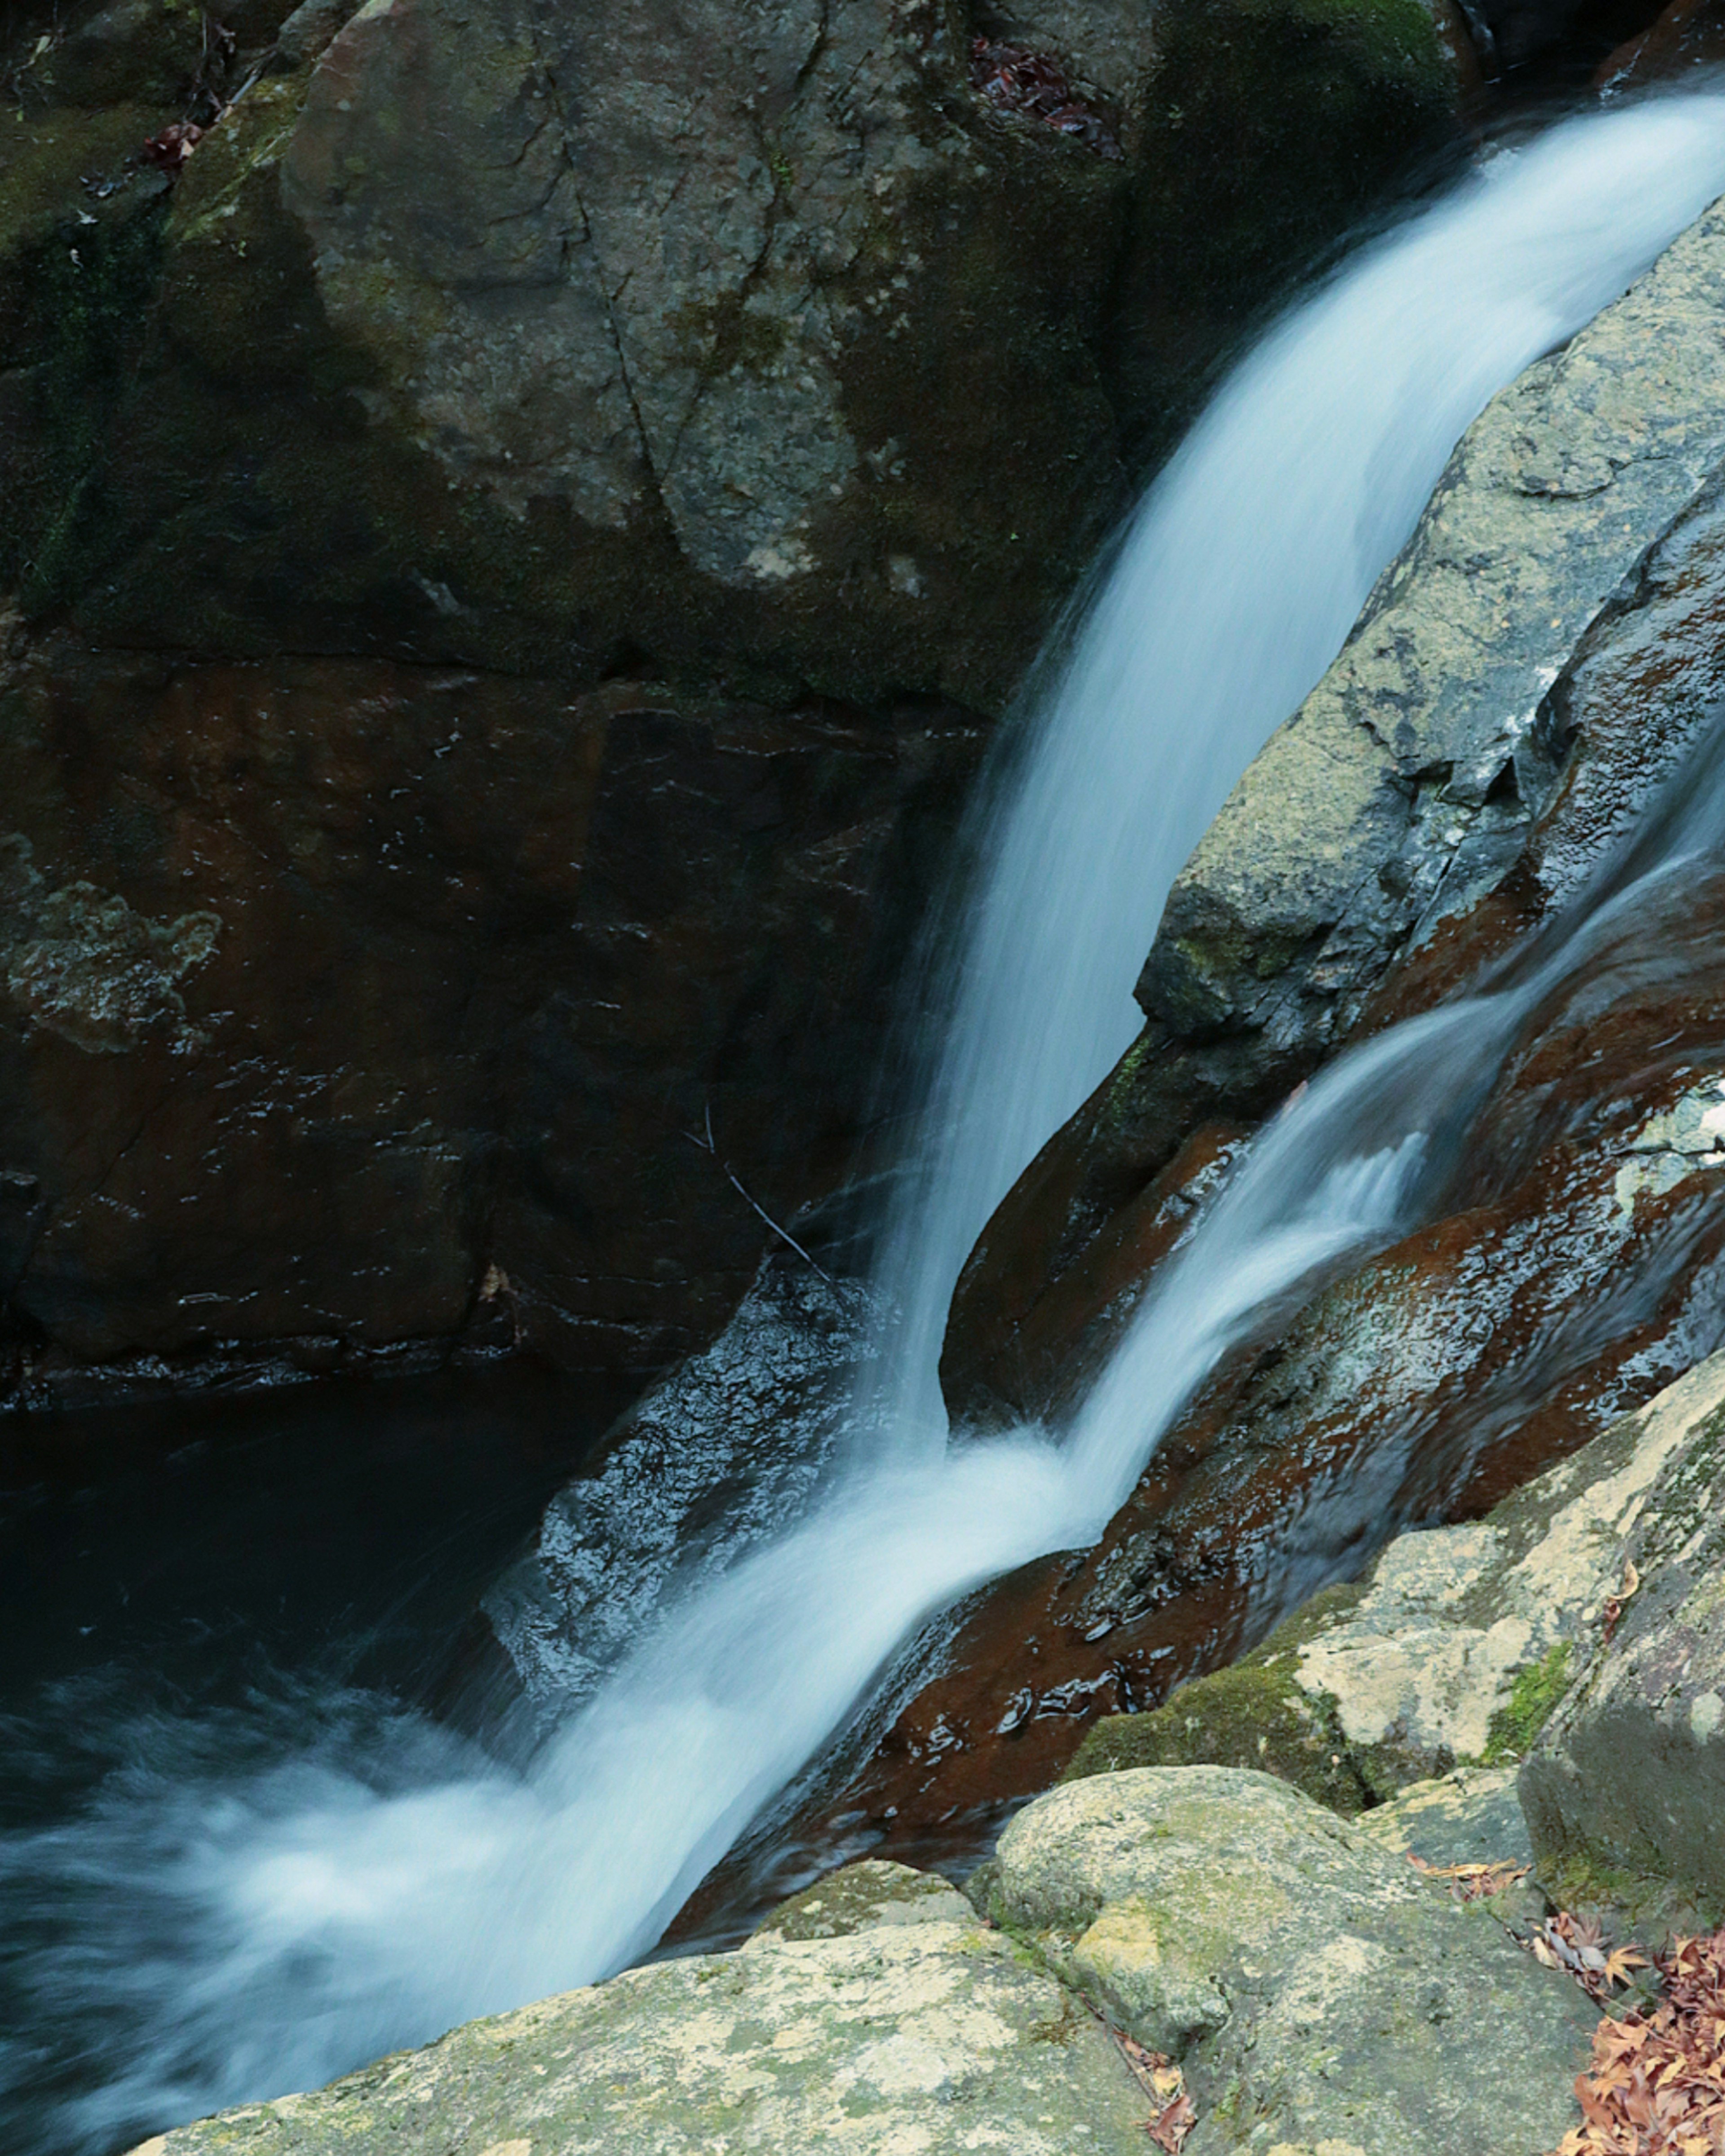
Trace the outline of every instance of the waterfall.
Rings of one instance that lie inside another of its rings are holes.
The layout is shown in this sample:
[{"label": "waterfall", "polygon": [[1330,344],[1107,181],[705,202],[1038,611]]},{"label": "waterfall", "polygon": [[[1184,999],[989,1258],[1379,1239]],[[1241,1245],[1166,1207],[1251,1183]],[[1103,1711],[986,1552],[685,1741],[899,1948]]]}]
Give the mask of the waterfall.
[{"label": "waterfall", "polygon": [[934,1042],[916,1152],[888,1227],[880,1284],[901,1320],[878,1420],[908,1445],[937,1451],[945,1435],[937,1369],[947,1308],[961,1267],[988,1218],[1036,1151],[1107,1074],[1142,1023],[1130,995],[1173,880],[1248,762],[1319,680],[1344,640],[1379,572],[1409,536],[1456,440],[1494,393],[1613,300],[1720,191],[1720,100],[1702,95],[1568,124],[1526,147],[1497,151],[1433,210],[1368,249],[1268,335],[1229,380],[1129,521],[1061,675],[985,776],[967,850],[984,864],[962,926],[959,958],[935,988],[925,1023]]},{"label": "waterfall", "polygon": [[0,1876],[83,1897],[30,1978],[40,2009],[105,2030],[106,2086],[66,2102],[44,2148],[95,2149],[221,2104],[305,2086],[465,2019],[604,1975],[637,1956],[753,1815],[844,1722],[910,1630],[964,1591],[1041,1553],[1095,1539],[1193,1389],[1254,1315],[1336,1263],[1384,1245],[1425,1214],[1497,1069],[1533,1010],[1579,969],[1609,969],[1618,932],[1719,840],[1719,790],[1702,787],[1487,992],[1408,1023],[1336,1062],[1266,1128],[1165,1272],[1069,1430],[972,1443],[944,1432],[932,1376],[947,1298],[973,1235],[1024,1163],[1131,1039],[1131,990],[1173,874],[1247,761],[1322,672],[1381,568],[1406,537],[1456,438],[1491,394],[1611,299],[1725,186],[1725,99],[1692,95],[1563,125],[1528,146],[1498,151],[1440,203],[1366,251],[1275,330],[1226,386],[1129,524],[1055,685],[988,788],[978,828],[988,865],[937,1011],[943,1046],[927,1089],[922,1142],[886,1242],[882,1285],[902,1313],[880,1445],[845,1468],[800,1525],[671,1609],[523,1774],[393,1738],[387,1766],[311,1753],[250,1778],[123,1782],[70,1825],[7,1843]]}]

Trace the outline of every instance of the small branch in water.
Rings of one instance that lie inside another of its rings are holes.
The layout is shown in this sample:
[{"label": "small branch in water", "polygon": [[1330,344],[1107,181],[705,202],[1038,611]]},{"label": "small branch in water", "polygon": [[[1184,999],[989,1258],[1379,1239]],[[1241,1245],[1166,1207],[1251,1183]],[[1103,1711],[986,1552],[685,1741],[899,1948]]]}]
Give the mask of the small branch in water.
[{"label": "small branch in water", "polygon": [[689,1142],[712,1157],[737,1192],[773,1232],[801,1257],[819,1277],[833,1286],[832,1276],[813,1258],[810,1253],[758,1204],[726,1162],[717,1156],[709,1101],[705,1109],[705,1138],[689,1132],[683,1133]]}]

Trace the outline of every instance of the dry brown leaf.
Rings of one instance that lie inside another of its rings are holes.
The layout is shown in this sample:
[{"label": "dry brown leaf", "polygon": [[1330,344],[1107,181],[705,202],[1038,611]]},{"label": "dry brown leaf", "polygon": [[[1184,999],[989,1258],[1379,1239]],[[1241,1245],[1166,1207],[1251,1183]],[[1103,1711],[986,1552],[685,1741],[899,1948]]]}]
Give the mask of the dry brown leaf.
[{"label": "dry brown leaf", "polygon": [[1189,2096],[1183,2092],[1149,2127],[1150,2138],[1158,2147],[1168,2152],[1169,2156],[1178,2156],[1196,2121],[1196,2112]]},{"label": "dry brown leaf", "polygon": [[[1619,2020],[1604,2020],[1594,2034],[1593,2066],[1576,2083],[1584,2123],[1565,2137],[1556,2156],[1725,2156],[1725,1930],[1707,1938],[1677,1939],[1664,1953],[1648,1958],[1630,1947],[1607,1957],[1606,1971],[1652,1966],[1663,1981],[1663,1994],[1655,2003]],[[1546,1928],[1561,1965],[1572,1966],[1562,1950],[1574,1953],[1584,1929],[1558,1917]],[[1585,1982],[1592,1974],[1584,1964],[1571,1969]]]}]

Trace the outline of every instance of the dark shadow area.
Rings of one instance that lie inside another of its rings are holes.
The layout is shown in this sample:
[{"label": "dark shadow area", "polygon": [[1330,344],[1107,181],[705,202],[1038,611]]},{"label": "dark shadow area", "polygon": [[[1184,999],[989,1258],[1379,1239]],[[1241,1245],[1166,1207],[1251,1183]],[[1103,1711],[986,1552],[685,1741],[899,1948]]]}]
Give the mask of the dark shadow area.
[{"label": "dark shadow area", "polygon": [[623,1380],[604,1386],[520,1359],[491,1368],[390,1381],[341,1380],[234,1399],[194,1400],[0,1424],[0,1712],[17,1712],[43,1689],[97,1665],[132,1665],[190,1703],[225,1702],[244,1687],[260,1656],[284,1666],[313,1660],[343,1679],[416,1697],[434,1678],[472,1604],[629,1396]]}]

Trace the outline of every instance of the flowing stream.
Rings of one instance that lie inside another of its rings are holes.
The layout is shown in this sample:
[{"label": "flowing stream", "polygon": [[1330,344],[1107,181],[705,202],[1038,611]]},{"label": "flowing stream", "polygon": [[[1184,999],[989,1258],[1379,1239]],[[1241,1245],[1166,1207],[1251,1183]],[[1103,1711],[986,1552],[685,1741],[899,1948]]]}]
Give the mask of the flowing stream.
[{"label": "flowing stream", "polygon": [[[1615,295],[1725,185],[1725,98],[1694,94],[1562,125],[1529,146],[1499,151],[1439,203],[1362,254],[1268,336],[1229,382],[1128,524],[1053,680],[983,796],[973,850],[986,863],[929,1022],[939,1047],[877,1285],[898,1317],[867,1414],[876,1436],[794,1529],[670,1609],[524,1773],[397,1736],[376,1757],[314,1746],[264,1772],[169,1778],[144,1764],[63,1827],[13,1836],[0,1851],[0,1887],[64,1915],[23,1976],[33,2018],[88,2025],[103,2079],[60,2104],[39,2147],[98,2151],[219,2105],[306,2086],[467,2018],[602,1976],[644,1953],[689,1892],[756,1813],[852,1714],[906,1635],[955,1596],[1038,1554],[1095,1539],[1195,1386],[1253,1317],[1338,1262],[1387,1243],[1428,1212],[1498,1066],[1535,1008],[1581,971],[1608,967],[1622,932],[1720,839],[1720,788],[1696,786],[1488,992],[1410,1022],[1336,1062],[1267,1127],[1172,1263],[1070,1429],[971,1443],[946,1431],[934,1372],[947,1297],[974,1235],[1029,1158],[1108,1069],[1136,1029],[1130,993],[1173,874],[1252,755],[1324,670],[1380,570],[1408,536],[1455,439],[1491,395]],[[15,2088],[31,2069],[27,2035],[0,2062]]]}]

